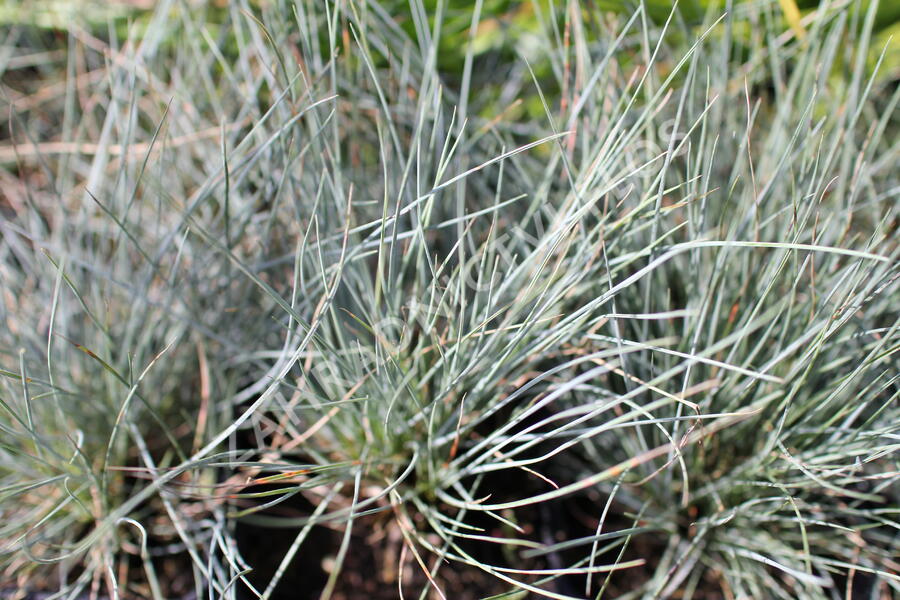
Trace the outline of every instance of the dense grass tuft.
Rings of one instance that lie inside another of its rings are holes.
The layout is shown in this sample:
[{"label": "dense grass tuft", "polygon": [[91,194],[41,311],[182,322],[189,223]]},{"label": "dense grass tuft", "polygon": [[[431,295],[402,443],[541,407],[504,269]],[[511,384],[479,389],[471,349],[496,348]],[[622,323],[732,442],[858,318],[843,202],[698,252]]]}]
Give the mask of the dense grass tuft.
[{"label": "dense grass tuft", "polygon": [[606,12],[586,2],[524,4],[333,1],[194,3],[163,0],[150,12],[128,12],[101,28],[74,14],[65,32],[20,22],[4,27],[0,67],[9,119],[0,146],[0,317],[0,596],[52,591],[52,598],[745,598],[889,598],[899,594],[900,302],[898,61],[880,28],[878,3],[830,2],[796,20],[787,1],[736,2],[687,13]]}]

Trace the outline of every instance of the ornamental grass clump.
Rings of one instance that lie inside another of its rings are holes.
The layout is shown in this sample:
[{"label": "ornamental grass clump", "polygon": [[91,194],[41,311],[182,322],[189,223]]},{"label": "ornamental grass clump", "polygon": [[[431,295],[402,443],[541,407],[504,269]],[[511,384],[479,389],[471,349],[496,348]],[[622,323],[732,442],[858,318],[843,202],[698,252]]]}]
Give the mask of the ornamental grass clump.
[{"label": "ornamental grass clump", "polygon": [[[887,598],[900,593],[898,458],[898,134],[895,48],[875,28],[878,3],[827,3],[797,21],[776,1],[708,6],[701,25],[675,10],[663,22],[642,10],[610,14],[588,4],[476,5],[280,1],[203,6],[169,1],[103,28],[75,21],[62,39],[32,24],[9,27],[3,92],[11,114],[3,143],[0,399],[0,592],[16,597],[199,598]],[[459,62],[439,55],[448,45],[459,49]]]}]

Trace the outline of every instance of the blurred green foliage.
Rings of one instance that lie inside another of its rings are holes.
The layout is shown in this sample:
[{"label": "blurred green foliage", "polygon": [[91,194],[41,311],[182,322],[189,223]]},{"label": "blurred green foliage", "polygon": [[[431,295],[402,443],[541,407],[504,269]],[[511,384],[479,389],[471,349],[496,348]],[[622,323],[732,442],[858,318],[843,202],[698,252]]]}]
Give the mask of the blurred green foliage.
[{"label": "blurred green foliage", "polygon": [[[96,26],[106,26],[109,20],[126,17],[135,18],[152,8],[152,2],[136,3],[94,0],[1,0],[0,5],[0,26],[25,23],[50,28],[63,28],[74,19]],[[434,15],[441,4],[446,12],[443,22],[442,35],[453,40],[466,33],[476,4],[471,0],[423,0],[422,4],[429,15]],[[484,0],[481,10],[482,17],[489,16],[493,19],[509,18],[508,22],[520,26],[536,26],[532,0]],[[679,0],[678,14],[687,24],[698,24],[708,12],[719,13],[726,11],[728,0]],[[900,2],[893,0],[879,0],[876,16],[876,30],[886,29],[900,21]],[[619,13],[632,13],[640,4],[640,0],[591,0],[583,8],[604,10]],[[666,21],[675,3],[668,0],[643,0],[650,18],[657,22]],[[381,4],[394,15],[409,15],[409,0],[388,0]],[[825,0],[788,0],[805,12],[816,8]],[[857,4],[865,12],[873,0],[858,0]],[[410,33],[415,32],[411,20],[401,17]],[[553,2],[560,13],[567,9],[567,3]],[[224,10],[224,3],[216,3],[217,9]],[[488,27],[492,31],[484,32],[489,39],[494,28]],[[735,0],[736,5],[747,0]],[[266,2],[251,2],[261,6]]]},{"label": "blurred green foliage", "polygon": [[[574,3],[521,0],[484,0],[473,35],[472,25],[477,3],[468,0],[423,0],[428,19],[429,32],[433,32],[440,6],[444,9],[441,16],[438,64],[447,75],[461,74],[466,54],[470,48],[475,57],[489,53],[501,60],[513,61],[520,57],[539,60],[528,52],[528,36],[549,25],[535,11],[536,3],[542,13],[555,15],[557,30],[564,33],[568,20],[566,12],[577,6],[588,19],[596,13],[596,8],[624,18],[638,9],[641,0],[594,0],[578,4]],[[730,3],[726,0],[680,0],[676,13],[672,14],[674,3],[668,0],[644,0],[648,17],[656,23],[663,23],[672,16],[674,24],[672,34],[678,35],[681,28],[699,29],[705,21],[717,18],[726,12]],[[876,11],[874,29],[876,36],[870,67],[874,66],[882,49],[887,48],[883,72],[896,72],[900,65],[900,36],[895,35],[900,27],[900,2],[893,0],[880,0]],[[795,5],[804,17],[820,5],[820,0],[780,0],[773,3],[772,18],[782,18],[785,32],[796,26],[782,10],[785,5]],[[386,7],[398,20],[407,33],[414,37],[420,35],[411,16],[408,0],[387,0]],[[856,0],[852,5],[850,16],[862,19],[874,0]],[[749,28],[736,27],[734,33],[749,39],[753,34]],[[747,0],[734,0],[735,6]],[[532,64],[536,71],[543,67]],[[828,5],[834,9],[835,1]]]},{"label": "blurred green foliage", "polygon": [[[522,90],[519,104],[513,107],[495,101],[505,73],[514,66],[527,62],[543,91],[552,94],[559,91],[559,74],[532,42],[549,28],[554,28],[560,37],[567,35],[573,11],[578,10],[586,23],[604,13],[610,18],[626,19],[644,3],[648,19],[659,25],[672,18],[668,36],[694,36],[708,23],[726,13],[730,5],[735,18],[732,28],[737,48],[752,43],[753,25],[741,21],[740,5],[748,0],[680,0],[674,13],[671,0],[585,0],[581,2],[544,0],[482,0],[480,7],[473,0],[379,0],[382,12],[393,16],[396,23],[414,40],[438,37],[436,62],[450,88],[456,89],[462,80],[467,54],[476,59],[472,74],[473,89],[480,89],[482,113],[495,114],[506,111],[507,118],[542,118],[546,110],[535,88]],[[90,0],[0,0],[0,28],[22,25],[61,31],[75,23],[101,38],[116,36],[120,39],[138,36],[150,14],[147,4]],[[871,73],[884,50],[880,76],[900,78],[900,0],[880,0],[875,15],[875,38],[867,65]],[[797,20],[790,17],[788,8],[796,7],[803,18],[820,6],[820,0],[770,0],[769,13],[772,19],[782,19],[785,33],[802,29]],[[229,27],[229,21],[241,17],[242,12],[226,1],[205,5],[207,31],[216,39],[220,27]],[[873,0],[850,0],[850,18],[862,21]],[[261,12],[272,6],[272,0],[251,0],[248,5]],[[237,47],[218,48],[226,58],[236,55]],[[389,58],[376,54],[377,68],[386,68]],[[320,36],[323,53],[329,43],[323,27]],[[847,4],[831,0],[828,4],[829,9]],[[351,0],[351,4],[362,7],[364,0]],[[846,73],[833,73],[834,78],[846,77]],[[590,31],[586,31],[587,42],[593,42]],[[278,0],[275,4],[292,4]],[[795,39],[788,44],[803,42]]]}]

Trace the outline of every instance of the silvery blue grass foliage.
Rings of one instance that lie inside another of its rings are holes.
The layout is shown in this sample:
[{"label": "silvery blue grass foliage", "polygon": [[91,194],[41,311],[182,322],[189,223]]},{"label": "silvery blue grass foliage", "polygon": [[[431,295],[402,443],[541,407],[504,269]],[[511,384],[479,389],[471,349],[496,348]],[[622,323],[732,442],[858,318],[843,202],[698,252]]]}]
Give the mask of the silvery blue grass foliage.
[{"label": "silvery blue grass foliage", "polygon": [[[410,597],[454,597],[453,577],[469,568],[505,597],[594,598],[887,598],[900,593],[898,520],[898,167],[897,73],[882,73],[871,30],[877,3],[860,12],[848,3],[827,3],[807,19],[804,39],[782,28],[775,0],[735,4],[693,28],[677,17],[655,26],[640,8],[627,17],[603,14],[587,3],[534,3],[535,29],[508,33],[513,58],[475,51],[480,28],[503,17],[475,2],[464,63],[454,72],[437,71],[442,18],[454,9],[411,2],[400,18],[374,1],[233,2],[218,10],[165,0],[122,39],[112,27],[106,42],[72,24],[65,58],[41,74],[59,81],[53,93],[5,94],[10,116],[3,164],[0,450],[0,580],[23,590],[50,586],[58,597],[168,597],[177,586],[160,564],[177,560],[198,598],[275,597],[302,557],[324,552],[309,537],[326,527],[338,540],[325,554],[321,598],[339,598],[359,544],[377,529],[396,562],[375,583]],[[237,528],[283,528],[292,539],[264,580]],[[4,52],[40,51],[41,37],[19,32],[5,42]]]}]

